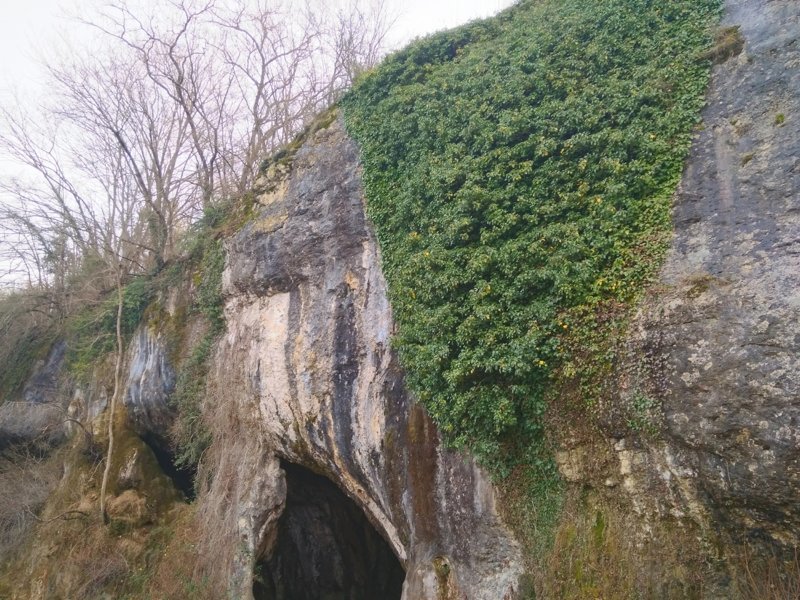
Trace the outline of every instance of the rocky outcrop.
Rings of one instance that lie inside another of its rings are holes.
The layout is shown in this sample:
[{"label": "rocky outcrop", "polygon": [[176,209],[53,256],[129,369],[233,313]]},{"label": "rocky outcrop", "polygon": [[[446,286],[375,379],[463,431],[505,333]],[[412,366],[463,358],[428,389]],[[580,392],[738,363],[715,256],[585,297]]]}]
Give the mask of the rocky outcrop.
[{"label": "rocky outcrop", "polygon": [[22,394],[24,401],[31,403],[51,403],[57,401],[57,397],[59,378],[66,354],[67,346],[63,339],[54,343],[45,360],[36,365],[32,374],[24,386]]},{"label": "rocky outcrop", "polygon": [[[410,395],[391,343],[393,323],[376,240],[365,213],[357,148],[338,121],[311,134],[295,154],[273,165],[257,189],[255,217],[226,242],[226,331],[212,355],[206,407],[216,441],[204,459],[214,477],[200,479],[199,511],[212,507],[205,525],[237,537],[226,560],[231,597],[248,598],[282,586],[297,598],[306,582],[325,591],[381,596],[402,577],[403,599],[510,599],[518,596],[523,567],[519,547],[499,517],[494,486],[470,456],[446,449],[432,420]],[[800,249],[800,7],[796,0],[727,0],[723,27],[739,26],[743,41],[716,55],[708,101],[675,202],[675,236],[660,279],[634,321],[627,341],[628,357],[620,367],[620,391],[601,424],[555,457],[567,481],[592,484],[615,498],[626,496],[639,514],[685,518],[735,539],[759,540],[788,547],[800,544]],[[75,390],[68,410],[55,398],[64,349],[57,345],[24,388],[24,402],[0,405],[0,444],[35,439],[43,429],[59,433],[70,418],[90,428],[108,405],[107,377]],[[128,423],[137,435],[166,450],[173,413],[168,400],[177,380],[162,329],[155,321],[139,327],[128,349],[123,400]],[[160,506],[171,507],[180,497],[168,482],[157,483],[163,459],[127,430],[115,464],[113,517],[149,524],[144,486],[165,490]],[[192,345],[190,334],[180,339],[185,350]]]},{"label": "rocky outcrop", "polygon": [[211,389],[214,404],[229,403],[237,416],[234,440],[248,440],[235,476],[234,501],[226,503],[240,529],[242,542],[235,579],[241,594],[250,594],[253,563],[270,559],[287,494],[279,459],[324,475],[356,503],[387,543],[406,571],[402,598],[468,598],[496,600],[515,596],[522,569],[519,548],[497,516],[494,490],[486,474],[468,456],[446,449],[432,421],[406,390],[401,369],[390,344],[393,324],[375,238],[365,216],[357,149],[338,122],[315,133],[296,154],[290,169],[272,169],[272,179],[263,182],[258,216],[227,243],[228,259],[224,278],[227,330],[214,358]]},{"label": "rocky outcrop", "polygon": [[59,378],[64,361],[67,345],[62,341],[56,341],[44,360],[38,362],[33,368],[31,374],[23,388],[21,398],[16,401],[6,401],[0,405],[0,450],[18,444],[33,444],[44,447],[51,446],[63,441],[65,432],[64,423],[66,416],[66,407],[59,395]]},{"label": "rocky outcrop", "polygon": [[631,343],[639,355],[647,375],[640,391],[663,404],[663,444],[646,449],[617,444],[629,480],[647,480],[646,469],[674,489],[673,510],[687,512],[740,540],[744,538],[794,546],[800,543],[800,268],[800,4],[791,0],[728,0],[722,27],[739,26],[745,43],[741,53],[714,67],[702,128],[697,134],[674,208],[675,236],[662,274],[656,298],[646,303],[634,328]]},{"label": "rocky outcrop", "polygon": [[33,444],[44,448],[56,445],[64,439],[64,430],[63,421],[65,413],[60,405],[8,401],[0,405],[0,451],[12,446]]},{"label": "rocky outcrop", "polygon": [[174,411],[169,404],[169,398],[175,387],[176,377],[173,367],[169,361],[163,336],[155,329],[145,324],[136,330],[129,349],[127,377],[123,399],[129,420],[134,430],[140,435],[153,438],[164,448],[169,448],[169,430],[174,418]]}]

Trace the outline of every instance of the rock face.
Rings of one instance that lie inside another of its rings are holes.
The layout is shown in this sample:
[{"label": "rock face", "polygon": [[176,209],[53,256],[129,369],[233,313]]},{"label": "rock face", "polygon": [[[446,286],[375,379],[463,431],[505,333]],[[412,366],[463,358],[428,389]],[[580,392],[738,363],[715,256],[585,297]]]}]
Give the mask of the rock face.
[{"label": "rock face", "polygon": [[134,429],[138,434],[146,437],[151,436],[164,448],[169,447],[169,429],[174,419],[174,412],[168,404],[169,398],[175,386],[176,376],[167,356],[166,346],[160,335],[145,323],[137,329],[128,352],[128,366],[123,399],[130,420]]},{"label": "rock face", "polygon": [[[312,592],[378,597],[402,594],[403,599],[516,599],[523,570],[519,547],[499,517],[492,483],[470,457],[446,450],[432,421],[405,389],[403,372],[390,345],[393,324],[376,241],[365,213],[357,149],[339,121],[310,135],[288,165],[275,165],[260,185],[257,216],[228,241],[224,284],[227,329],[214,353],[209,378],[209,405],[217,448],[213,480],[197,502],[213,506],[208,526],[226,529],[238,538],[231,550],[230,595],[236,598],[302,597]],[[675,203],[675,236],[655,294],[645,302],[630,331],[630,370],[622,374],[620,404],[635,404],[646,419],[663,408],[659,438],[633,435],[623,418],[609,418],[597,449],[576,445],[556,456],[566,480],[585,484],[594,469],[610,495],[627,494],[640,512],[687,517],[737,537],[790,547],[800,543],[800,4],[797,0],[727,0],[724,24],[742,26],[743,51],[714,67],[708,102]],[[167,447],[175,376],[158,326],[145,323],[137,331],[127,354],[124,403],[135,433]],[[0,405],[0,446],[36,439],[44,428],[62,435],[65,406],[51,401],[65,353],[58,344],[24,389],[25,402]],[[156,461],[143,444],[132,444],[120,460],[118,513],[144,519],[143,498],[132,491],[153,477],[140,466],[142,453]],[[97,383],[75,391],[66,416],[89,424],[107,408],[107,387]]]},{"label": "rock face", "polygon": [[52,446],[62,441],[64,437],[64,423],[66,407],[59,397],[58,391],[59,377],[66,353],[66,345],[62,340],[55,343],[44,360],[35,365],[30,377],[23,388],[20,401],[8,401],[0,404],[0,449],[17,444],[32,443],[45,446]]},{"label": "rock face", "polygon": [[723,25],[740,25],[745,44],[743,52],[714,67],[703,128],[697,135],[677,198],[674,214],[676,235],[661,277],[662,294],[645,308],[637,325],[636,344],[658,359],[647,386],[663,401],[666,448],[659,450],[666,478],[678,476],[696,508],[698,499],[713,523],[734,535],[791,545],[800,543],[800,254],[800,4],[792,0],[728,0]]},{"label": "rock face", "polygon": [[65,357],[67,347],[65,341],[57,341],[52,347],[45,360],[37,366],[24,387],[22,395],[25,401],[31,403],[38,403],[57,402],[58,380]]},{"label": "rock face", "polygon": [[211,387],[216,403],[231,403],[238,418],[233,443],[248,444],[243,461],[236,466],[234,500],[226,504],[242,535],[234,588],[249,596],[253,562],[270,562],[286,502],[287,484],[278,459],[324,475],[356,503],[386,542],[406,572],[402,598],[469,598],[493,600],[515,597],[522,569],[519,548],[497,516],[494,491],[486,474],[468,457],[444,449],[435,425],[407,393],[397,359],[390,347],[392,319],[375,239],[365,217],[357,149],[338,122],[314,134],[295,155],[290,173],[261,193],[259,216],[227,243],[228,259],[225,275],[227,331],[215,354]]},{"label": "rock face", "polygon": [[[152,323],[144,322],[136,330],[125,352],[123,375],[122,402],[125,406],[127,422],[131,429],[150,444],[167,451],[170,447],[169,431],[176,415],[169,403],[169,398],[174,390],[176,378],[174,368],[169,359],[163,334]],[[67,414],[70,418],[87,426],[96,426],[96,420],[107,408],[112,389],[105,374],[95,372],[87,383],[74,387],[68,408]],[[76,426],[71,422],[67,422],[67,431],[76,431]]]}]

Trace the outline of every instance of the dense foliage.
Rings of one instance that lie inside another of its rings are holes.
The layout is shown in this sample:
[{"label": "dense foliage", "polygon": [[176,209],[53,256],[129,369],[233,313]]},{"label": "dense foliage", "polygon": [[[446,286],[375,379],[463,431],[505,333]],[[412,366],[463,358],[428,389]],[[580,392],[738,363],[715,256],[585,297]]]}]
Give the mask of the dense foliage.
[{"label": "dense foliage", "polygon": [[556,369],[570,358],[564,335],[584,327],[603,327],[595,308],[610,301],[630,305],[656,269],[670,231],[670,204],[702,105],[709,67],[705,53],[719,0],[675,0],[665,3],[646,0],[527,0],[490,21],[478,22],[413,43],[364,78],[342,102],[349,131],[361,145],[368,210],[377,230],[398,330],[395,342],[408,373],[409,385],[453,443],[469,446],[487,459],[496,458],[504,440],[540,438],[546,391]]},{"label": "dense foliage", "polygon": [[173,439],[176,449],[176,464],[180,467],[195,467],[211,441],[211,436],[204,423],[202,409],[206,393],[206,379],[211,351],[218,338],[224,330],[225,324],[223,311],[222,278],[225,256],[222,242],[212,234],[212,230],[224,222],[224,214],[217,220],[206,218],[199,226],[194,234],[197,247],[193,252],[198,263],[196,273],[196,292],[191,308],[192,312],[204,316],[207,327],[205,335],[194,347],[179,369],[175,390],[170,401],[177,412],[177,419],[173,431]]},{"label": "dense foliage", "polygon": [[[72,372],[80,376],[85,375],[98,359],[115,351],[116,340],[117,295],[114,291],[108,293],[104,300],[94,305],[90,305],[68,320],[65,325],[69,348],[68,363]],[[146,276],[132,278],[123,288],[123,305],[121,331],[124,338],[128,340],[139,324],[155,292],[152,279]]]}]

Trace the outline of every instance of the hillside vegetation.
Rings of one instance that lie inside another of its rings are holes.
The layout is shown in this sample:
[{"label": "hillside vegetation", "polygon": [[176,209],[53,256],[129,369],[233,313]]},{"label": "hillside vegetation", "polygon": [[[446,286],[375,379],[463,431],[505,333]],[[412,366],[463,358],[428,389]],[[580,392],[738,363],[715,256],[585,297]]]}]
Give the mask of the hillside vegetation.
[{"label": "hillside vegetation", "polygon": [[502,471],[518,460],[539,461],[546,399],[556,375],[578,376],[591,402],[591,381],[611,359],[603,335],[618,326],[657,269],[671,233],[670,205],[702,106],[709,69],[707,55],[711,26],[719,11],[719,0],[677,0],[663,4],[644,0],[525,0],[499,16],[415,42],[366,75],[343,102],[348,129],[361,145],[368,210],[377,231],[398,332],[395,340],[412,389],[455,446],[467,446]]}]

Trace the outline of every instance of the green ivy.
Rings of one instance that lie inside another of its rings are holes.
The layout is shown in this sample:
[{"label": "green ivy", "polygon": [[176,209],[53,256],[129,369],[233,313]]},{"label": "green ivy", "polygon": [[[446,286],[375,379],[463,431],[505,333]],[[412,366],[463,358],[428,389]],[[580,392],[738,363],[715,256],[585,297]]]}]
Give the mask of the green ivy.
[{"label": "green ivy", "polygon": [[[69,350],[68,357],[68,364],[71,371],[82,376],[101,357],[116,350],[117,293],[115,291],[108,294],[105,300],[97,305],[88,307],[69,320],[66,325]],[[121,328],[124,338],[129,339],[141,321],[145,310],[152,299],[155,291],[151,279],[141,276],[130,281],[123,289],[123,306]]]},{"label": "green ivy", "polygon": [[670,205],[699,116],[707,83],[710,28],[719,11],[719,0],[527,0],[494,18],[417,41],[365,76],[342,103],[348,129],[361,146],[368,212],[376,227],[398,331],[395,340],[411,388],[455,446],[467,445],[489,462],[503,463],[510,444],[535,446],[542,437],[546,395],[556,371],[572,357],[564,339],[599,323],[595,309],[610,303],[632,305],[657,268],[667,246],[670,229]]},{"label": "green ivy", "polygon": [[174,431],[174,440],[176,448],[176,465],[183,467],[193,467],[197,465],[203,453],[211,441],[211,435],[206,427],[203,419],[202,408],[206,390],[206,379],[211,352],[225,325],[223,309],[224,303],[222,292],[222,276],[225,256],[222,241],[212,238],[206,238],[202,243],[202,251],[196,278],[197,290],[192,307],[192,311],[205,316],[208,326],[208,331],[181,366],[177,378],[175,390],[171,398],[171,403],[177,412],[177,421]]},{"label": "green ivy", "polygon": [[203,421],[202,402],[205,397],[206,378],[211,351],[218,335],[212,331],[204,336],[181,367],[177,378],[175,390],[169,401],[177,412],[177,420],[173,435],[176,451],[175,464],[180,467],[194,467],[198,464],[203,453],[211,442],[211,435]]},{"label": "green ivy", "polygon": [[225,254],[221,240],[213,240],[208,243],[200,263],[200,278],[193,308],[207,318],[214,333],[219,333],[224,327],[224,323],[222,287],[222,276],[224,269]]}]

